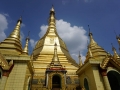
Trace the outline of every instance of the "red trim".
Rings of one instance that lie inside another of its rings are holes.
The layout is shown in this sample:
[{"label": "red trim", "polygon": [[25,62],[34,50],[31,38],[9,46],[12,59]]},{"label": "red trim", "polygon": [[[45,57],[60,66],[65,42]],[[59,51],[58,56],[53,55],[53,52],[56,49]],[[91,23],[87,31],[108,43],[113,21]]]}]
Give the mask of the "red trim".
[{"label": "red trim", "polygon": [[49,70],[66,70],[63,68],[49,68]]}]

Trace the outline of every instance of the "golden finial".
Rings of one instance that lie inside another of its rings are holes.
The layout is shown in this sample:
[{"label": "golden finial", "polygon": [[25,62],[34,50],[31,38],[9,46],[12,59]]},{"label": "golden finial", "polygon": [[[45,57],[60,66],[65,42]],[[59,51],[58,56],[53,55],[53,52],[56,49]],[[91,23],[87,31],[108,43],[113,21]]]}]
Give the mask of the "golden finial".
[{"label": "golden finial", "polygon": [[114,51],[114,56],[113,54],[114,59],[120,59],[119,55],[117,53],[115,48],[111,42],[112,48],[113,53]]},{"label": "golden finial", "polygon": [[55,12],[52,4],[52,7],[50,11],[49,24],[49,25],[53,25],[54,24],[55,26]]},{"label": "golden finial", "polygon": [[89,30],[90,44],[91,45],[95,43],[96,43],[93,38],[92,36],[94,35],[90,32],[89,24],[88,26]]},{"label": "golden finial", "polygon": [[54,6],[52,5],[51,11],[54,12]]},{"label": "golden finial", "polygon": [[29,30],[28,35],[26,39],[26,43],[24,48],[22,54],[27,54],[28,56],[28,43],[30,39],[29,36],[30,31]]},{"label": "golden finial", "polygon": [[79,61],[79,66],[81,67],[83,65],[80,53],[80,50],[79,53],[79,57],[78,55]]}]

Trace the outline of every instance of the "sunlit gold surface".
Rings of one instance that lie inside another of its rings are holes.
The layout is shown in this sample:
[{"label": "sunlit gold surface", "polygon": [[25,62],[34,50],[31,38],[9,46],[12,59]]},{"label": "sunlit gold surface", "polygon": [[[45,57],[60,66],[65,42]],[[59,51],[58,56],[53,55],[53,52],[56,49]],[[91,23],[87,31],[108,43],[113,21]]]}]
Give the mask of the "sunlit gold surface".
[{"label": "sunlit gold surface", "polygon": [[[18,55],[21,54],[22,50],[22,46],[20,40],[20,26],[22,21],[21,18],[17,21],[17,25],[16,25],[14,30],[13,31],[10,35],[10,36],[0,43],[0,51],[2,54],[13,54],[16,55],[14,54]],[[11,53],[11,52],[12,52],[13,53]]]},{"label": "sunlit gold surface", "polygon": [[[70,55],[66,46],[64,42],[59,36],[56,29],[56,25],[55,12],[53,6],[51,10],[50,9],[50,14],[48,22],[48,27],[46,32],[44,36],[39,40],[35,46],[35,47],[32,54],[33,56],[34,73],[34,75],[33,79],[40,79],[40,78],[44,79],[45,77],[45,73],[47,66],[48,68],[52,60],[55,62],[53,63],[56,64],[60,63],[66,70],[67,71],[66,76],[72,76],[78,78],[76,74],[76,70],[77,70],[79,66],[75,61]],[[55,49],[55,42],[57,46],[57,49]],[[35,88],[38,86],[33,85],[33,88]],[[57,61],[58,60],[60,61]]]},{"label": "sunlit gold surface", "polygon": [[28,55],[28,44],[30,39],[29,38],[28,36],[26,39],[26,43],[24,48],[22,52],[22,54],[24,54]]},{"label": "sunlit gold surface", "polygon": [[55,16],[55,12],[53,8],[53,6],[50,12],[49,23],[48,21],[49,25],[47,31],[43,37],[38,41],[34,49],[32,55],[33,53],[33,58],[34,62],[33,60],[35,71],[35,75],[37,74],[42,75],[42,74],[44,75],[46,67],[50,64],[48,63],[51,63],[53,55],[54,55],[54,45],[56,42],[57,46],[57,52],[59,59],[60,63],[66,68],[68,72],[66,73],[73,75],[75,75],[76,71],[77,70],[79,65],[74,61],[76,60],[73,60],[69,53],[65,44],[61,38],[59,36],[57,32],[55,24],[56,24]]},{"label": "sunlit gold surface", "polygon": [[85,62],[86,62],[91,58],[95,60],[103,60],[107,54],[107,52],[95,42],[92,36],[92,33],[89,33],[90,41],[89,45],[88,46],[88,50]]}]

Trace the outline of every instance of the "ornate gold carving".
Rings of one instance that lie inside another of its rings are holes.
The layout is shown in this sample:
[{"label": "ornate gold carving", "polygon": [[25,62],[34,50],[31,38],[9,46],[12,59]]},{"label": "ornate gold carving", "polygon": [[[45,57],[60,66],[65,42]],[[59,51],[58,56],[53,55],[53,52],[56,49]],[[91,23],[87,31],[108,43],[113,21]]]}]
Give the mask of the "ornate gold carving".
[{"label": "ornate gold carving", "polygon": [[54,38],[50,38],[50,44],[54,44]]}]

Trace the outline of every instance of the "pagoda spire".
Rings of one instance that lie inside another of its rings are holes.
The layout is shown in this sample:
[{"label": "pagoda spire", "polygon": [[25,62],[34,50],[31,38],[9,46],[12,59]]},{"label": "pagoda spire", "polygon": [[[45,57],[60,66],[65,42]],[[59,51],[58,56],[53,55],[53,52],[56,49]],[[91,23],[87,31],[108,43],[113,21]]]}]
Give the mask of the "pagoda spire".
[{"label": "pagoda spire", "polygon": [[[94,44],[98,44],[94,41],[93,36],[93,35],[90,31],[90,27],[89,29],[89,33],[90,41],[90,45],[89,43],[90,46]],[[89,28],[89,25],[88,26]]]},{"label": "pagoda spire", "polygon": [[[86,62],[91,58],[95,60],[102,60],[102,58],[106,58],[105,57],[107,53],[107,52],[94,41],[92,33],[90,31],[90,27],[89,30],[89,35],[90,41],[88,45],[88,50],[85,62]],[[89,28],[89,25],[88,26]]]},{"label": "pagoda spire", "polygon": [[51,27],[55,26],[56,21],[55,16],[55,11],[53,5],[50,11],[49,22],[49,26]]},{"label": "pagoda spire", "polygon": [[22,18],[21,16],[19,20],[18,20],[16,25],[13,31],[10,35],[9,38],[13,38],[18,40],[19,42],[20,38],[20,26],[22,22]]},{"label": "pagoda spire", "polygon": [[81,67],[83,65],[80,53],[80,50],[79,53],[79,57],[78,55],[79,61],[79,66]]},{"label": "pagoda spire", "polygon": [[5,40],[0,43],[0,52],[1,50],[3,54],[13,54],[20,55],[22,52],[22,47],[20,39],[20,27],[22,22],[22,18],[20,17],[18,20],[16,25],[14,29],[10,35],[9,34],[9,38],[8,36]]},{"label": "pagoda spire", "polygon": [[57,44],[55,42],[54,49],[54,53],[52,61],[52,64],[56,65],[60,65],[59,59],[57,53]]},{"label": "pagoda spire", "polygon": [[57,33],[56,30],[56,25],[55,12],[53,5],[50,11],[50,15],[48,21],[48,29],[46,34],[53,35],[56,33]]},{"label": "pagoda spire", "polygon": [[28,44],[30,39],[29,36],[29,31],[28,33],[28,37],[26,39],[26,43],[24,48],[22,52],[22,54],[24,54],[28,55]]},{"label": "pagoda spire", "polygon": [[112,44],[112,51],[114,52],[114,56],[113,54],[114,59],[120,59],[119,55],[118,55],[114,46]]}]

